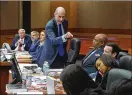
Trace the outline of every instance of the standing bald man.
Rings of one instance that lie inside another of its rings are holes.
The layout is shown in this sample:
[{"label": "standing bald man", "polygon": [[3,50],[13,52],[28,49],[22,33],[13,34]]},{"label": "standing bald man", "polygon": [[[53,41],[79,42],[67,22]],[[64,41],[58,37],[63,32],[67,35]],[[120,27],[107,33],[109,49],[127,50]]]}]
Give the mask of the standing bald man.
[{"label": "standing bald man", "polygon": [[46,30],[46,34],[45,47],[45,51],[42,52],[45,53],[44,59],[49,62],[50,68],[64,68],[64,66],[66,62],[68,57],[66,49],[67,45],[67,39],[71,38],[74,36],[69,32],[67,32],[68,26],[68,22],[65,18],[65,9],[63,7],[59,7],[55,10],[54,14],[54,18],[50,20],[47,24],[45,28]]}]

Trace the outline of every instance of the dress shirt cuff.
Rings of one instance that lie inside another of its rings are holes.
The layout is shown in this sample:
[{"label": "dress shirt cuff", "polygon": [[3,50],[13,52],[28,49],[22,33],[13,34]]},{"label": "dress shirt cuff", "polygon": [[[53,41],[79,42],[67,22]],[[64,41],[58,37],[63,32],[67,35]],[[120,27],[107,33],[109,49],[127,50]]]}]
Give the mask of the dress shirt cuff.
[{"label": "dress shirt cuff", "polygon": [[25,44],[23,44],[23,47],[25,47]]},{"label": "dress shirt cuff", "polygon": [[63,36],[62,34],[62,38],[63,42],[66,42],[67,41],[65,33]]},{"label": "dress shirt cuff", "polygon": [[15,45],[16,48],[18,46],[18,42],[16,42]]}]

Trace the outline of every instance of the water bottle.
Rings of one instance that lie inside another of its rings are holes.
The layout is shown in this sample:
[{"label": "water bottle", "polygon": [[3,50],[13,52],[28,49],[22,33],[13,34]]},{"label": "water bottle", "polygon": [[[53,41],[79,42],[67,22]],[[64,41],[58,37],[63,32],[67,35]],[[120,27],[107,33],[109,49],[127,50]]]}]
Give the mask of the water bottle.
[{"label": "water bottle", "polygon": [[26,79],[26,87],[30,87],[32,82],[31,83],[32,77],[30,74],[30,71],[28,69]]},{"label": "water bottle", "polygon": [[27,76],[26,83],[26,87],[30,87],[32,83],[31,80],[32,80],[32,76]]},{"label": "water bottle", "polygon": [[49,71],[49,65],[47,61],[44,61],[43,68],[43,72],[45,76],[47,76]]}]

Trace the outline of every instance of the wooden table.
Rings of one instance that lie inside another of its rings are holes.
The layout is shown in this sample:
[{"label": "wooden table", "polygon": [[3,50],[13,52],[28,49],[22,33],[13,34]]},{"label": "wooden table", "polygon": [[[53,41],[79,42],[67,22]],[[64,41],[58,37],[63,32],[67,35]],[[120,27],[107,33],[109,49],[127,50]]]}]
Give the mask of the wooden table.
[{"label": "wooden table", "polygon": [[8,83],[9,75],[9,69],[11,69],[10,63],[8,62],[0,62],[0,95],[7,95],[5,91],[6,89],[6,84]]}]

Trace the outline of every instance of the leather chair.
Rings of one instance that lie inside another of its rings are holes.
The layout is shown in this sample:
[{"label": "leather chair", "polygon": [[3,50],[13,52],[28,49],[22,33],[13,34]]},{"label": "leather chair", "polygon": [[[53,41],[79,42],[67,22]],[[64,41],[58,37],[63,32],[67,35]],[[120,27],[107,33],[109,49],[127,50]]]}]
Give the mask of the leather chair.
[{"label": "leather chair", "polygon": [[125,56],[129,54],[126,52],[121,51],[121,53],[120,51],[117,57],[117,59],[119,59],[123,56]]},{"label": "leather chair", "polygon": [[132,71],[132,56],[130,55],[125,55],[127,56],[122,56],[119,61],[119,68],[128,70]]},{"label": "leather chair", "polygon": [[128,78],[126,79],[131,79],[132,77],[132,72],[128,70],[120,69],[111,69],[109,72],[107,80],[106,89],[106,91],[109,91],[110,86],[112,83],[113,82],[119,79]]},{"label": "leather chair", "polygon": [[80,50],[80,46],[81,42],[79,38],[72,38],[70,44],[70,48],[68,52],[68,56],[67,65],[71,64],[75,64],[77,56],[79,55]]},{"label": "leather chair", "polygon": [[[25,36],[31,37],[31,35],[29,34],[25,34]],[[19,35],[19,34],[15,34],[15,38],[20,36]]]}]

